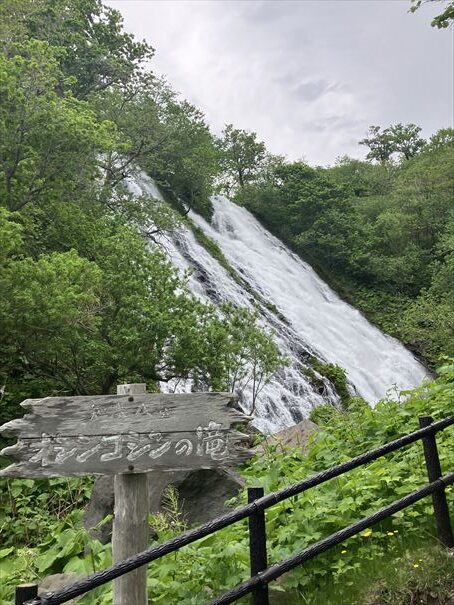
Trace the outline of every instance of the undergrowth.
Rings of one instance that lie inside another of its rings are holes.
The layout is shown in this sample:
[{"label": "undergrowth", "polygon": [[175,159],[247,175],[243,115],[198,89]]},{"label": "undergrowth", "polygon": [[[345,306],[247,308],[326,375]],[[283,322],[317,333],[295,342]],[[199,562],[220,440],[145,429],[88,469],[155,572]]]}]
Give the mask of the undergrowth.
[{"label": "undergrowth", "polygon": [[[431,499],[426,498],[289,573],[269,587],[277,603],[284,605],[392,605],[410,605],[418,601],[405,600],[407,594],[422,595],[423,603],[430,604],[431,593],[415,582],[427,572],[426,587],[449,594],[449,583],[431,580],[429,564],[433,556],[435,531]],[[454,365],[442,367],[438,379],[422,387],[379,403],[374,410],[356,398],[350,403],[348,411],[337,411],[331,406],[320,408],[319,421],[322,430],[313,436],[307,454],[298,449],[268,448],[244,467],[242,473],[248,485],[264,487],[266,492],[277,490],[418,428],[418,417],[426,414],[438,419],[453,414]],[[418,442],[273,507],[266,512],[269,562],[274,563],[287,558],[323,537],[352,523],[425,484],[427,480],[421,443]],[[62,487],[62,483],[13,481],[2,480],[0,490],[1,505],[0,520],[2,547],[0,551],[0,605],[10,604],[15,584],[62,571],[90,572],[110,564],[110,548],[94,542],[80,526],[80,508],[69,498],[69,514],[65,516],[63,504],[56,508],[61,514],[48,513],[37,498]],[[249,576],[249,566],[246,522],[242,521],[148,566],[148,595],[154,603],[201,605]],[[159,543],[179,533],[185,526],[174,496],[165,514],[151,520]],[[454,432],[452,426],[436,436],[444,473],[454,468]],[[112,588],[105,587],[83,599],[84,605],[110,605]],[[72,479],[67,486],[79,485],[83,500],[90,485]],[[392,569],[401,571],[394,585],[387,583]],[[453,487],[446,491],[451,509],[454,503]],[[452,567],[448,561],[444,568],[452,581]],[[232,505],[245,503],[243,493]]]},{"label": "undergrowth", "polygon": [[390,562],[382,572],[371,588],[367,589],[361,598],[364,605],[454,605],[454,558],[453,553],[436,545],[430,546],[404,553],[397,561]]}]

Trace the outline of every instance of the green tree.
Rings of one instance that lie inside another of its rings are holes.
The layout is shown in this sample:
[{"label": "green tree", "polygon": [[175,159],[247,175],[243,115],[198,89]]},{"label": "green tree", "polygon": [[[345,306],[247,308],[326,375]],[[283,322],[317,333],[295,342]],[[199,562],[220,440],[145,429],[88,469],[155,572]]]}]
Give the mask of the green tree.
[{"label": "green tree", "polygon": [[423,148],[426,143],[419,135],[421,128],[413,124],[405,124],[398,123],[387,128],[382,131],[380,126],[371,126],[369,129],[369,136],[358,143],[361,145],[366,145],[370,150],[365,158],[371,160],[376,160],[382,163],[388,161],[394,153],[401,153],[407,160],[414,156]]},{"label": "green tree", "polygon": [[13,221],[14,216],[2,208],[0,214],[0,285],[2,292],[2,303],[0,311],[0,330],[2,334],[0,345],[0,381],[5,385],[9,398],[13,403],[18,395],[35,393],[38,383],[43,388],[80,392],[81,386],[79,368],[75,361],[75,351],[86,346],[88,354],[91,335],[97,328],[100,300],[101,271],[95,264],[78,256],[75,251],[45,255],[36,260],[24,255],[23,229]]},{"label": "green tree", "polygon": [[[273,335],[260,328],[257,314],[245,308],[237,308],[230,304],[223,304],[220,310],[221,314],[217,316],[208,328],[209,339],[205,340],[206,352],[204,357],[205,363],[196,374],[197,381],[203,385],[210,385],[217,390],[243,393],[246,389],[250,389],[251,397],[247,402],[244,397],[242,403],[246,406],[249,414],[254,415],[258,396],[276,371],[287,363],[273,340]],[[200,331],[200,337],[205,339],[204,333]]]},{"label": "green tree", "polygon": [[190,209],[194,209],[207,217],[211,217],[212,209],[209,198],[213,191],[215,177],[218,173],[218,158],[213,139],[202,113],[187,101],[179,102],[174,101],[166,107],[163,123],[167,138],[166,143],[159,151],[159,160],[153,163],[149,157],[144,162],[144,166],[156,179],[177,203],[177,206],[186,212]]},{"label": "green tree", "polygon": [[347,190],[345,186],[330,179],[322,169],[315,169],[301,162],[277,165],[271,180],[274,184],[258,185],[256,197],[247,189],[244,194],[249,194],[245,202],[268,226],[298,249],[305,258],[316,264],[318,258],[323,257],[330,266],[344,263],[349,254],[350,238],[355,222],[352,218],[353,209],[348,200]]},{"label": "green tree", "polygon": [[435,249],[434,260],[432,264],[433,276],[429,287],[422,290],[421,294],[416,298],[403,318],[403,334],[422,355],[436,363],[444,356],[448,355],[454,358],[454,219],[451,218],[442,237]]},{"label": "green tree", "polygon": [[7,54],[0,53],[0,196],[7,208],[17,210],[32,202],[37,203],[40,199],[51,195],[70,194],[97,176],[97,154],[116,144],[115,126],[110,122],[100,122],[87,104],[74,98],[69,90],[61,96],[60,91],[66,87],[66,79],[59,67],[55,51],[45,42],[34,40],[18,44],[11,44]]},{"label": "green tree", "polygon": [[326,172],[333,181],[344,188],[351,195],[359,198],[373,196],[382,196],[387,194],[391,191],[396,169],[394,165],[388,162],[376,164],[366,161],[351,158],[346,155],[337,159],[334,166],[330,167]]},{"label": "green tree", "polygon": [[11,37],[16,41],[24,42],[32,38],[45,41],[50,45],[60,49],[59,58],[60,66],[65,75],[70,77],[73,90],[76,97],[83,98],[120,82],[127,82],[133,74],[140,70],[141,64],[152,57],[154,51],[147,43],[135,41],[132,35],[124,32],[120,12],[104,5],[100,0],[35,0],[8,0],[3,3],[0,15],[3,19],[4,26],[2,38],[6,44]]},{"label": "green tree", "polygon": [[421,128],[413,124],[408,124],[404,125],[399,123],[391,126],[386,130],[389,134],[393,150],[395,152],[401,153],[407,160],[414,156],[425,146],[426,142],[419,135]]},{"label": "green tree", "polygon": [[439,150],[449,146],[454,147],[454,128],[444,128],[437,131],[429,140],[428,146],[430,150]]},{"label": "green tree", "polygon": [[224,128],[219,141],[220,157],[222,176],[221,182],[222,190],[228,195],[235,193],[238,188],[241,189],[251,182],[257,177],[261,170],[266,157],[265,143],[257,141],[257,137],[256,133],[234,128],[231,123]]},{"label": "green tree", "polygon": [[382,163],[389,160],[394,150],[392,140],[388,130],[381,131],[381,126],[370,126],[368,136],[359,142],[360,145],[364,145],[368,147],[369,151],[366,156],[367,159],[376,160]]},{"label": "green tree", "polygon": [[98,112],[104,118],[114,121],[124,138],[125,146],[105,155],[103,164],[105,169],[109,186],[106,196],[110,197],[110,187],[120,182],[139,165],[155,180],[180,212],[186,213],[191,208],[208,217],[211,213],[209,198],[213,191],[215,177],[218,171],[218,159],[214,141],[202,113],[186,101],[180,101],[165,80],[156,78],[151,74],[130,81],[126,87],[113,87],[97,99]]}]

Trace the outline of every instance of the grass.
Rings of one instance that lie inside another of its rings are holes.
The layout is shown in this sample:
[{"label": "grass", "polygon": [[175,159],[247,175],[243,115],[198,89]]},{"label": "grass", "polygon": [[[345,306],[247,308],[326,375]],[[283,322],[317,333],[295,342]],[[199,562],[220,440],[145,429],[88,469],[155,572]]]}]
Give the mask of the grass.
[{"label": "grass", "polygon": [[367,593],[363,595],[361,605],[454,605],[454,553],[436,545],[431,547],[408,552],[388,569],[388,573],[378,580]]},{"label": "grass", "polygon": [[454,552],[441,547],[432,537],[424,547],[420,545],[408,548],[398,547],[402,549],[400,553],[395,550],[390,551],[387,558],[381,558],[375,562],[371,562],[356,574],[352,573],[350,579],[342,584],[329,581],[321,585],[316,594],[305,595],[299,591],[281,592],[273,590],[273,584],[270,585],[270,605],[454,605]]}]

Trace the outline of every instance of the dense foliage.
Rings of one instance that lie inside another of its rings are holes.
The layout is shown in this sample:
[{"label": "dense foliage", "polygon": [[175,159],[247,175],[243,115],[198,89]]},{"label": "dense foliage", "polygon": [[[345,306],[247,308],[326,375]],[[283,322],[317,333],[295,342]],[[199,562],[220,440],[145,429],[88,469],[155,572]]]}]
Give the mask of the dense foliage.
[{"label": "dense foliage", "polygon": [[[88,485],[80,479],[67,481],[59,479],[39,482],[13,480],[6,483],[0,494],[0,526],[7,524],[10,528],[0,551],[0,573],[4,574],[5,582],[0,591],[0,605],[6,605],[15,583],[66,570],[87,573],[101,569],[110,563],[110,546],[103,547],[80,528],[80,506],[86,498]],[[279,446],[268,447],[243,468],[242,474],[249,485],[262,485],[266,492],[276,490],[418,428],[418,416],[429,414],[438,419],[451,415],[454,390],[454,365],[442,367],[438,379],[399,398],[380,402],[374,410],[358,399],[351,401],[348,411],[340,412],[330,406],[316,408],[313,417],[322,429],[313,436],[306,453],[298,449],[285,449]],[[386,589],[386,574],[398,566],[397,562],[434,578],[436,573],[430,560],[421,559],[421,548],[435,547],[435,526],[431,501],[429,497],[351,539],[292,572],[271,586],[274,591],[285,591],[283,604],[336,605],[365,604],[361,593],[367,592],[375,579],[382,580],[381,593]],[[269,509],[266,513],[270,562],[276,562],[425,484],[427,480],[421,443],[418,442]],[[148,592],[153,602],[203,604],[220,592],[247,578],[249,569],[246,522],[241,522],[150,565],[148,569]],[[150,519],[160,542],[180,533],[185,526],[175,494],[171,492],[166,513]],[[454,434],[451,426],[437,436],[442,467],[446,473],[454,464]],[[87,604],[111,604],[111,587],[107,586],[86,599]],[[446,573],[452,573],[452,565],[447,560],[438,577],[442,584],[450,581]],[[450,506],[454,505],[453,490],[451,486],[447,491]],[[395,583],[388,588],[396,593],[403,588]],[[36,506],[36,497],[42,503],[42,507]],[[235,504],[245,502],[242,496]]]}]

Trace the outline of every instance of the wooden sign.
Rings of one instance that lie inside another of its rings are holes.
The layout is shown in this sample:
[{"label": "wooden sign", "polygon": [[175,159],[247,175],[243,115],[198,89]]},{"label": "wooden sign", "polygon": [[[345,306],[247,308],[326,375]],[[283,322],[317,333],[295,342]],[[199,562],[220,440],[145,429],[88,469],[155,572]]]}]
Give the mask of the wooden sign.
[{"label": "wooden sign", "polygon": [[234,424],[247,422],[251,419],[233,408],[234,396],[228,393],[142,394],[121,395],[58,397],[26,400],[20,405],[31,412],[20,419],[11,421],[0,427],[0,433],[18,436],[18,444],[5,448],[0,454],[13,458],[15,463],[0,471],[0,476],[31,478],[99,474],[141,473],[156,470],[178,470],[207,469],[241,463],[252,455],[244,445],[248,436],[233,429]]}]

